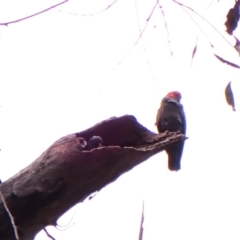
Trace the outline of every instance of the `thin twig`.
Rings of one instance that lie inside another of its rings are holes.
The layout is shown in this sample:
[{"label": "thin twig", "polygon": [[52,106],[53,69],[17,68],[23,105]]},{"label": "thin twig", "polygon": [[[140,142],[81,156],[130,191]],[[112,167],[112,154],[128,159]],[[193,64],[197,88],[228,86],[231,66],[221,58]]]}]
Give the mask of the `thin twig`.
[{"label": "thin twig", "polygon": [[216,27],[205,18],[200,14],[195,11],[195,10],[188,6],[184,4],[177,2],[179,1],[174,0],[172,1],[179,5],[183,8],[187,8],[188,9],[197,15],[210,25],[226,42],[232,47],[234,47],[225,37]]},{"label": "thin twig", "polygon": [[196,25],[202,33],[206,38],[212,48],[214,48],[213,44],[211,42],[204,31],[202,29],[198,23],[196,21],[189,13],[183,6],[181,6],[182,8],[187,14]]},{"label": "thin twig", "polygon": [[72,222],[74,218],[77,211],[77,209],[75,206],[75,210],[72,216],[71,217],[70,221],[65,225],[64,226],[60,225],[57,223],[56,222],[55,228],[60,231],[64,231],[68,229],[74,225],[76,223]]},{"label": "thin twig", "polygon": [[[184,7],[180,5],[181,7],[185,12],[191,19],[199,29],[205,37],[209,44],[210,44],[211,48],[215,49],[214,48],[214,47],[213,45],[206,34],[200,26],[191,15]],[[191,67],[192,66],[193,60],[194,55],[195,55],[196,50],[195,48],[195,52],[193,51],[191,63]],[[197,42],[195,47],[196,49],[197,46]]]},{"label": "thin twig", "polygon": [[131,52],[138,43],[146,29],[147,25],[148,25],[149,21],[151,18],[157,5],[158,5],[158,0],[157,1],[152,10],[149,16],[146,20],[146,21],[145,25],[143,29],[140,33],[138,39],[136,41],[127,53],[120,61],[117,65],[114,70],[116,70],[118,66],[120,66],[126,58]]},{"label": "thin twig", "polygon": [[43,229],[46,234],[48,237],[49,238],[53,240],[55,240],[55,238],[51,236],[48,232],[46,228]]},{"label": "thin twig", "polygon": [[139,238],[139,240],[142,240],[143,238],[143,230],[144,216],[144,202],[143,200],[142,207],[142,213],[140,225]]},{"label": "thin twig", "polygon": [[36,13],[23,18],[11,21],[10,22],[0,23],[0,25],[8,26],[8,25],[22,21],[36,16],[48,11],[52,9],[57,7],[58,6],[63,4],[69,1],[70,0],[65,0],[61,2],[48,8]]},{"label": "thin twig", "polygon": [[67,224],[66,228],[65,226],[56,225],[55,228],[59,231],[64,231],[69,229],[76,223],[74,222],[70,224]]},{"label": "thin twig", "polygon": [[[153,73],[152,69],[150,62],[148,58],[147,53],[143,40],[143,38],[141,38],[141,41],[143,49],[147,63],[151,72]],[[140,35],[142,31],[141,28],[139,18],[138,9],[136,0],[134,0],[136,13],[139,30]],[[156,80],[155,76],[153,75],[155,74],[152,74],[152,77]]]},{"label": "thin twig", "polygon": [[[137,19],[139,31],[140,35],[142,31],[141,28],[139,18],[138,9],[136,0],[134,0],[135,7]],[[141,41],[144,52],[146,53],[146,51],[143,40],[141,37]]]},{"label": "thin twig", "polygon": [[9,209],[8,208],[5,200],[1,190],[0,191],[0,196],[3,203],[5,209],[8,214],[9,217],[11,221],[12,226],[14,231],[15,237],[16,240],[19,240],[20,239],[18,235],[17,228],[15,224],[14,219]]},{"label": "thin twig", "polygon": [[173,54],[173,52],[171,48],[170,40],[170,36],[166,20],[165,15],[163,8],[160,4],[158,4],[162,14],[166,30],[167,34],[167,39],[169,47],[170,52],[170,56],[174,55]]},{"label": "thin twig", "polygon": [[69,14],[76,16],[82,16],[86,17],[89,16],[93,16],[101,13],[107,10],[114,5],[117,1],[118,0],[116,0],[114,1],[105,8],[97,12],[89,14],[82,14],[70,12],[58,9],[57,10],[57,11]]},{"label": "thin twig", "polygon": [[210,4],[207,6],[205,10],[206,10],[213,4],[214,0],[212,0]]},{"label": "thin twig", "polygon": [[[206,38],[208,42],[212,48],[213,50],[214,48],[214,46],[213,45],[205,33],[202,29],[194,19],[188,12],[185,8],[181,6],[183,10],[187,13],[192,20],[198,27],[203,34]],[[236,68],[240,68],[240,66],[236,64],[230,62],[224,59],[217,55],[218,54],[213,53],[216,58],[220,60],[220,61],[229,65]]]}]

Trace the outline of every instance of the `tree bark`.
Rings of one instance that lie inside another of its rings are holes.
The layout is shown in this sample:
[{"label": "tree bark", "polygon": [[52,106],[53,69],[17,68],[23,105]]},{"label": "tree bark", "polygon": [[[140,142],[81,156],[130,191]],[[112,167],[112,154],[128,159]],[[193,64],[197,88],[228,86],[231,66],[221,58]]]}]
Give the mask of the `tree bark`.
[{"label": "tree bark", "polygon": [[[14,220],[20,240],[29,240],[34,239],[35,235],[42,229],[48,225],[55,225],[58,218],[69,209],[80,201],[82,201],[92,193],[99,190],[115,180],[121,175],[152,156],[178,141],[183,141],[185,136],[178,133],[170,133],[156,134],[150,131],[138,123],[134,116],[127,115],[117,118],[115,117],[100,123],[84,131],[68,135],[60,139],[54,143],[38,158],[34,162],[0,185],[0,189],[7,206]],[[10,218],[3,204],[2,199],[0,199],[0,239],[7,240],[16,239]],[[84,150],[82,142],[84,138],[87,142],[93,135],[102,137],[104,146],[90,150]]]}]

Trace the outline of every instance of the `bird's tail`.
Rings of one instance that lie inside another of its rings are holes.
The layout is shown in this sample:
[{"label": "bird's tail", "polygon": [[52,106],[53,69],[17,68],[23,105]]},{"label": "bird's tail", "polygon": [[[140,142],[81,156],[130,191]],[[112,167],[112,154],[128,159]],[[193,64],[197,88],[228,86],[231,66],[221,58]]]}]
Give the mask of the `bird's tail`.
[{"label": "bird's tail", "polygon": [[177,144],[172,146],[167,149],[166,151],[168,155],[168,166],[169,170],[173,171],[177,171],[181,169],[181,161],[182,153],[184,145],[184,143],[179,143]]}]

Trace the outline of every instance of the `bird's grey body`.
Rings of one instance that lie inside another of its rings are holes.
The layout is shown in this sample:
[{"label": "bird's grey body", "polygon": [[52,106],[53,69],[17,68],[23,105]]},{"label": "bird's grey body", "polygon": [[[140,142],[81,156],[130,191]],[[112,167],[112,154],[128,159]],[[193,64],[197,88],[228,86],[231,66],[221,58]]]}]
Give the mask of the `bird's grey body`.
[{"label": "bird's grey body", "polygon": [[103,141],[101,137],[99,136],[94,136],[90,138],[87,144],[87,149],[90,150],[94,148],[97,148],[102,146],[103,145]]},{"label": "bird's grey body", "polygon": [[[186,131],[186,121],[185,114],[183,109],[183,105],[180,103],[181,95],[179,92],[171,92],[162,100],[161,105],[158,111],[156,123],[157,127],[159,133],[164,133],[165,131],[174,132],[180,131],[181,133],[185,135]],[[169,170],[176,171],[180,170],[181,167],[181,163],[180,165],[184,145],[184,141],[177,143],[169,147],[166,151],[168,155],[168,164]]]}]

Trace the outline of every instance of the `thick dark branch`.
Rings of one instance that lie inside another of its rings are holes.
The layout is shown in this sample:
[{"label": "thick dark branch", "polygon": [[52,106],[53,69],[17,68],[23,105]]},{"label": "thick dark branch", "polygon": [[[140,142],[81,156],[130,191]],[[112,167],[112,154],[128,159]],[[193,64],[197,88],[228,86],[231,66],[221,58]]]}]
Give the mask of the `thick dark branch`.
[{"label": "thick dark branch", "polygon": [[[109,119],[98,124],[87,130],[75,134],[71,134],[60,139],[51,146],[36,160],[30,165],[5,182],[0,185],[3,196],[10,212],[13,217],[21,240],[26,240],[33,239],[36,233],[48,225],[55,225],[58,218],[70,208],[80,201],[82,201],[93,192],[98,191],[115,180],[124,173],[130,170],[153,155],[165,149],[170,145],[185,139],[184,135],[177,133],[172,133],[156,134],[150,131],[138,123],[135,117],[127,115],[122,117]],[[10,240],[15,239],[13,228],[9,216],[4,207],[2,201],[0,201],[0,239],[6,239]],[[89,151],[83,149],[82,144],[84,138],[87,142],[93,135],[102,136],[104,147],[96,148]]]},{"label": "thick dark branch", "polygon": [[0,23],[0,25],[8,26],[10,24],[16,23],[22,21],[36,16],[43,13],[48,11],[61,5],[69,1],[67,0],[65,0],[48,8],[33,14],[22,18],[20,19],[15,20],[3,23]]}]

